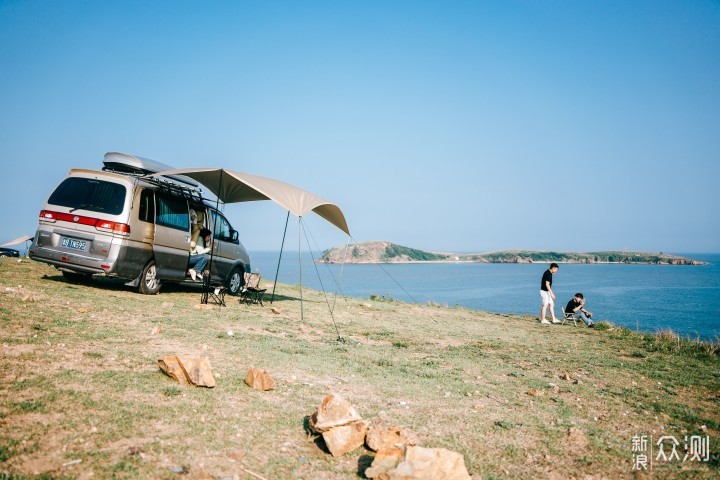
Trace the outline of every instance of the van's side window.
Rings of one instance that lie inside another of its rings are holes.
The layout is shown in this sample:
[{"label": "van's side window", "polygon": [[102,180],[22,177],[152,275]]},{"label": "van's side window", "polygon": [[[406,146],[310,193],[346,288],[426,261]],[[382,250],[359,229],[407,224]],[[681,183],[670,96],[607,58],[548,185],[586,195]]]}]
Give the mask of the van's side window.
[{"label": "van's side window", "polygon": [[154,192],[148,189],[144,189],[141,193],[138,218],[142,221],[150,223],[154,223],[155,219],[155,209]]},{"label": "van's side window", "polygon": [[157,209],[156,224],[189,232],[189,213],[187,203],[185,199],[181,198],[163,195],[157,195]]},{"label": "van's side window", "polygon": [[213,210],[214,230],[214,237],[221,240],[226,241],[231,241],[232,237],[232,228],[227,220],[221,215],[214,211]]}]

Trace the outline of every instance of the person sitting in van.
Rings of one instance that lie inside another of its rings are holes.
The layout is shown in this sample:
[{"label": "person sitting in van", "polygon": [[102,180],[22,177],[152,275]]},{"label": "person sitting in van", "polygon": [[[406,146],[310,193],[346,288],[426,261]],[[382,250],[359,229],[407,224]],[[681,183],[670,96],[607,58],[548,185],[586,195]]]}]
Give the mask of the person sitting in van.
[{"label": "person sitting in van", "polygon": [[201,246],[199,241],[191,250],[188,264],[189,268],[188,273],[193,281],[202,280],[203,276],[203,272],[209,261],[209,256],[208,254],[211,250],[211,234],[210,230],[203,228],[200,232],[200,236],[203,240],[203,246]]},{"label": "person sitting in van", "polygon": [[203,228],[204,218],[204,213],[199,208],[197,211],[194,209],[190,209],[191,235],[191,241],[190,245],[193,249],[195,247],[200,234],[200,232]]}]

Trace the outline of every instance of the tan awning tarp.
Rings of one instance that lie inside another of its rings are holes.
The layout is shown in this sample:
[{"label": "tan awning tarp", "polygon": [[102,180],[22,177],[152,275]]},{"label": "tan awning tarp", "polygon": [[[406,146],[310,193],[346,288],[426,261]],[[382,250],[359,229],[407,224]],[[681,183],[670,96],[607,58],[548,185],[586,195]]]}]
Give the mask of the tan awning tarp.
[{"label": "tan awning tarp", "polygon": [[232,203],[263,200],[272,200],[300,218],[311,210],[350,236],[349,229],[343,213],[338,206],[314,194],[287,183],[274,179],[221,168],[182,168],[162,171],[151,176],[163,176],[182,175],[193,179],[200,183],[219,198],[223,203]]},{"label": "tan awning tarp", "polygon": [[33,239],[33,237],[26,235],[21,236],[15,239],[0,245],[0,247],[6,247],[22,243]]}]

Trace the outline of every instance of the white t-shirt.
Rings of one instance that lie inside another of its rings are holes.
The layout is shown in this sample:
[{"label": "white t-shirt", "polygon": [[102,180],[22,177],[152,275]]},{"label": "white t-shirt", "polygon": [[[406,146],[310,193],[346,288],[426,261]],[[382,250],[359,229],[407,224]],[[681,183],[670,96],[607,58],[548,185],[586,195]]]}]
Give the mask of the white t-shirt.
[{"label": "white t-shirt", "polygon": [[193,249],[192,247],[190,254],[193,255],[199,255],[209,253],[211,250],[211,248],[202,246],[198,243]]}]

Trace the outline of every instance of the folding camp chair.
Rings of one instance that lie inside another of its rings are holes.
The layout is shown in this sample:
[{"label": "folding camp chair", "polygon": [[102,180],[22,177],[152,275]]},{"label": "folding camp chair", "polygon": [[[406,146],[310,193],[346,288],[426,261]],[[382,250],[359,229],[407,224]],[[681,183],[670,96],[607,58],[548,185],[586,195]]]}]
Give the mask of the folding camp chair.
[{"label": "folding camp chair", "polygon": [[214,302],[222,306],[226,306],[225,299],[225,295],[227,290],[225,286],[217,285],[215,286],[211,286],[209,292],[209,297],[213,299]]},{"label": "folding camp chair", "polygon": [[221,306],[226,306],[225,299],[225,295],[227,290],[225,286],[220,284],[212,285],[210,278],[210,272],[206,270],[203,277],[203,291],[201,303],[207,304],[211,300]]},{"label": "folding camp chair", "polygon": [[560,308],[563,315],[562,325],[563,323],[563,325],[570,321],[572,321],[574,326],[577,326],[577,321],[578,321],[575,317],[573,312],[571,311],[566,311],[565,308],[561,304]]},{"label": "folding camp chair", "polygon": [[240,291],[240,302],[245,302],[249,304],[256,304],[258,303],[263,306],[262,298],[267,289],[263,289],[259,288],[261,277],[260,273],[254,273],[246,272],[244,275],[245,284]]}]

